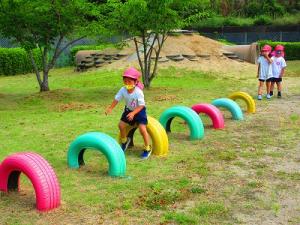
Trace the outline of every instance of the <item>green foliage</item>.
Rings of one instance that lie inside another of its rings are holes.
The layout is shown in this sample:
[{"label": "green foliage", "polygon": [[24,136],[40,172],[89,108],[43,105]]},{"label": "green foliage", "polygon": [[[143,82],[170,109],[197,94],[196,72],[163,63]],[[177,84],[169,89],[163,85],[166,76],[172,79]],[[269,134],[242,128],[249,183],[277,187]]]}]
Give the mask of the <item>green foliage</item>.
[{"label": "green foliage", "polygon": [[[81,39],[91,30],[91,31],[95,30],[95,24],[93,22],[98,14],[97,10],[90,3],[85,0],[66,0],[62,1],[42,0],[29,1],[27,0],[2,0],[0,6],[0,32],[3,37],[9,38],[16,42],[22,47],[27,50],[38,48],[42,50],[42,54],[43,73],[42,77],[35,67],[37,79],[40,87],[40,91],[48,91],[49,89],[48,76],[49,70],[53,68],[57,59],[62,52],[77,39]],[[64,41],[67,37],[70,41],[64,44]],[[91,29],[89,29],[89,24],[93,25]],[[55,53],[49,58],[51,52]]]},{"label": "green foliage", "polygon": [[[33,69],[30,58],[25,50],[21,48],[0,48],[0,75],[10,75],[23,74],[33,72]],[[42,68],[42,64],[40,51],[36,48],[33,52],[34,57],[37,64],[40,70]]]},{"label": "green foliage", "polygon": [[[228,0],[224,1],[211,0],[209,1],[202,1],[198,0],[184,1],[180,5],[179,0],[174,0],[175,7],[179,7],[181,5],[183,9],[179,13],[183,20],[188,22],[185,25],[194,29],[206,27],[215,28],[225,26],[242,26],[265,25],[295,25],[299,24],[300,10],[300,2],[290,1],[288,5],[283,1],[269,0],[261,1],[257,0],[241,1]],[[292,12],[294,14],[287,14]]]},{"label": "green foliage", "polygon": [[300,58],[300,42],[273,42],[269,40],[263,40],[258,42],[260,47],[265,46],[263,45],[267,44],[273,47],[273,48],[277,45],[283,45],[285,49],[285,59],[288,60],[299,60]]},{"label": "green foliage", "polygon": [[273,24],[276,25],[282,26],[285,25],[291,25],[300,24],[300,13],[298,13],[294,15],[285,15],[282,17],[277,18],[272,21]]},{"label": "green foliage", "polygon": [[213,11],[209,9],[210,4],[208,0],[192,0],[186,1],[178,0],[174,0],[171,7],[179,13],[177,14],[181,17],[184,22],[185,26],[188,26],[194,24],[200,23],[201,21],[214,15]]},{"label": "green foliage", "polygon": [[117,4],[118,1],[111,1],[115,3],[113,4],[111,3],[112,8],[112,13],[108,15],[113,19],[110,20],[112,27],[114,30],[128,33],[132,35],[136,35],[140,36],[149,30],[153,32],[163,33],[176,28],[180,28],[180,21],[176,10],[173,10],[171,6],[172,1],[168,0],[128,0],[123,4],[121,3]]},{"label": "green foliage", "polygon": [[259,17],[255,18],[254,23],[254,25],[268,25],[272,24],[272,19],[268,16],[264,15],[260,15],[262,16],[257,16]]},{"label": "green foliage", "polygon": [[225,26],[249,26],[253,25],[253,19],[250,18],[234,17],[229,16],[229,17],[216,16],[212,16],[212,17],[205,19],[200,23],[194,24],[192,24],[192,27],[196,29],[199,28],[207,27],[214,28]]},{"label": "green foliage", "polygon": [[[173,0],[129,0],[124,3],[117,0],[112,0],[108,3],[111,8],[107,20],[110,26],[111,30],[115,31],[115,33],[126,33],[133,36],[137,36],[142,39],[138,41],[135,37],[134,41],[136,45],[142,47],[145,54],[141,54],[137,46],[136,50],[140,68],[142,72],[143,83],[146,88],[150,87],[150,83],[157,73],[157,62],[161,49],[169,31],[180,28],[182,27],[183,23],[179,16],[177,11],[172,8]],[[151,67],[152,53],[156,55],[156,59]],[[157,43],[156,47],[153,43]]]}]

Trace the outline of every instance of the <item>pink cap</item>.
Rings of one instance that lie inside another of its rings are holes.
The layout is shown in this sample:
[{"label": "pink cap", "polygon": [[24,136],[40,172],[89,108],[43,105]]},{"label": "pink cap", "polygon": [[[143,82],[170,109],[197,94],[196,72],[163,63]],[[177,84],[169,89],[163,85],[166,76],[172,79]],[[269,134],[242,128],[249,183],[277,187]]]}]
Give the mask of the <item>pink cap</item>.
[{"label": "pink cap", "polygon": [[140,82],[139,79],[141,75],[141,74],[138,70],[133,67],[128,68],[123,74],[123,77],[128,77],[139,81],[137,83],[136,86],[142,90],[144,89],[144,85]]},{"label": "pink cap", "polygon": [[276,51],[284,51],[284,46],[280,45],[276,45],[275,50]]},{"label": "pink cap", "polygon": [[261,51],[265,51],[270,52],[272,51],[272,47],[269,45],[264,45],[262,49],[261,50]]},{"label": "pink cap", "polygon": [[133,67],[131,67],[126,70],[125,71],[123,74],[123,77],[128,77],[133,79],[138,80],[141,75],[141,73]]}]

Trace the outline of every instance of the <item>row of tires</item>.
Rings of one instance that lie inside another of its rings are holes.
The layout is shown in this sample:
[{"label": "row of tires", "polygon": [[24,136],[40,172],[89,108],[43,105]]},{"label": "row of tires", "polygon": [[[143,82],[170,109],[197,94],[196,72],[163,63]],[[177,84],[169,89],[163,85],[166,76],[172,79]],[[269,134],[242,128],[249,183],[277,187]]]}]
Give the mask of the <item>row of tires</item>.
[{"label": "row of tires", "polygon": [[[172,120],[176,117],[180,117],[187,123],[190,130],[190,140],[202,139],[204,136],[204,126],[198,114],[204,113],[210,117],[215,129],[224,129],[224,118],[218,107],[224,107],[230,111],[234,120],[243,120],[243,115],[242,110],[234,100],[239,98],[244,100],[247,105],[247,112],[251,113],[255,113],[255,103],[251,96],[244,92],[236,92],[228,98],[222,98],[214,100],[211,104],[197,104],[191,107],[179,106],[175,106],[168,109],[161,114],[159,121],[148,115],[148,121],[147,130],[152,140],[153,150],[153,154],[159,156],[167,156],[169,149],[168,137],[166,132],[171,132],[171,126]],[[6,157],[0,165],[0,191],[6,192],[11,191],[19,191],[19,184],[20,174],[24,173],[32,183],[36,194],[36,206],[39,211],[47,211],[59,206],[61,201],[61,192],[59,182],[53,169],[47,161],[41,156],[35,153],[28,152],[14,154]],[[126,170],[126,160],[125,155],[117,141],[113,138],[106,134],[98,132],[89,132],[76,138],[70,145],[67,156],[68,160],[68,164],[70,168],[78,168],[84,164],[84,154],[87,149],[94,149],[99,151],[104,154],[108,162],[109,166],[108,172],[110,176],[117,177],[125,176]],[[132,146],[134,133],[137,127],[127,126],[127,135],[132,139]]]}]

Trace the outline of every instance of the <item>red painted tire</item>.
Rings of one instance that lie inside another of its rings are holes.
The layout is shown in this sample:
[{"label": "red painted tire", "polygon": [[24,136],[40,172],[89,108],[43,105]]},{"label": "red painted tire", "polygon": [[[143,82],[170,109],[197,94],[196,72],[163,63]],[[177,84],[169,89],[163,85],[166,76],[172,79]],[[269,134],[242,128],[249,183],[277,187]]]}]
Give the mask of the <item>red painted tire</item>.
[{"label": "red painted tire", "polygon": [[198,103],[200,104],[196,104],[191,107],[196,113],[201,114],[199,113],[204,113],[210,117],[212,121],[214,129],[223,129],[224,127],[224,119],[222,114],[218,108],[211,104],[201,103],[202,104]]},{"label": "red painted tire", "polygon": [[44,158],[39,155],[35,153],[27,152],[22,153],[17,153],[9,156],[4,160],[0,166],[0,191],[8,192],[13,190],[18,191],[19,189],[19,182],[20,174],[23,173],[28,177],[32,184],[34,188],[36,196],[36,206],[39,211],[47,211],[57,207],[60,205],[61,197],[61,193],[59,184],[56,175],[54,171],[50,165]]}]

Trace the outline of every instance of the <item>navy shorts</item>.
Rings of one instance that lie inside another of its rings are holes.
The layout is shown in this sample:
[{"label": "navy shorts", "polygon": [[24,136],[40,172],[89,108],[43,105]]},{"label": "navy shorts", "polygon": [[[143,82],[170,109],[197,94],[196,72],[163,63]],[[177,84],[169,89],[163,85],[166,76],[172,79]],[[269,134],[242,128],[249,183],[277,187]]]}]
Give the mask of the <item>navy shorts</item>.
[{"label": "navy shorts", "polygon": [[277,82],[282,82],[282,78],[272,78],[272,80],[270,81],[274,82],[279,83]]},{"label": "navy shorts", "polygon": [[130,121],[127,119],[127,115],[131,112],[133,112],[125,107],[124,111],[121,117],[121,121],[122,121],[132,126],[134,126],[136,124],[142,124],[147,125],[148,123],[146,112],[146,107],[143,108],[140,112],[135,115],[132,121]]},{"label": "navy shorts", "polygon": [[262,79],[259,79],[259,81],[264,82],[271,82],[273,78],[270,78],[266,80]]}]

